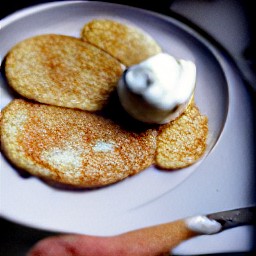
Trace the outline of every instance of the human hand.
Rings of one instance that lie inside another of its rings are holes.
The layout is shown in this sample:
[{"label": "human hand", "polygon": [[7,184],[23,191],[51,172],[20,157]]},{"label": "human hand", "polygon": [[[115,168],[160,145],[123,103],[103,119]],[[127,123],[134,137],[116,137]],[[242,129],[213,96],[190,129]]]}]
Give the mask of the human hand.
[{"label": "human hand", "polygon": [[179,220],[177,221],[128,232],[120,235],[109,237],[104,237],[84,235],[67,235],[55,236],[41,240],[32,248],[28,254],[28,256],[69,256],[73,255],[78,256],[126,256],[130,255],[135,256],[146,256],[169,255],[170,250],[183,241],[199,234],[190,230],[184,220]]}]

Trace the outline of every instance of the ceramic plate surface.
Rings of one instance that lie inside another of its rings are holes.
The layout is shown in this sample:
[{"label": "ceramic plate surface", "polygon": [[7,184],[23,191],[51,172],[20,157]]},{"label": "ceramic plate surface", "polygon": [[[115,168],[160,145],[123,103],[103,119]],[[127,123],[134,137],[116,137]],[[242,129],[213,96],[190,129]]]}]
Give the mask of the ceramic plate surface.
[{"label": "ceramic plate surface", "polygon": [[[182,190],[181,195],[186,195],[186,180],[192,179],[196,173],[202,174],[202,169],[220,161],[218,153],[214,154],[219,148],[226,147],[218,144],[222,139],[222,131],[229,129],[226,126],[229,115],[231,104],[235,104],[230,95],[230,84],[214,50],[188,28],[174,19],[153,13],[133,8],[117,5],[94,2],[58,2],[49,4],[41,5],[18,12],[2,20],[0,35],[1,40],[0,51],[2,61],[12,46],[24,39],[38,34],[55,33],[79,37],[83,25],[94,18],[107,18],[135,25],[146,31],[157,41],[164,51],[178,58],[193,60],[196,64],[198,76],[195,94],[195,100],[202,113],[208,116],[209,122],[209,131],[208,148],[204,158],[196,164],[183,170],[166,172],[160,171],[152,167],[135,176],[113,185],[101,189],[78,191],[66,191],[54,189],[33,177],[25,178],[20,176],[1,154],[1,170],[0,174],[1,186],[1,214],[8,219],[31,226],[49,230],[82,233],[98,235],[110,235],[145,226],[182,217],[195,212],[193,207],[178,205],[182,198],[177,198],[172,201],[177,210],[166,212],[166,204],[155,203],[178,190]],[[2,76],[1,79],[1,109],[11,101],[12,97]],[[203,176],[197,176],[199,184],[202,178],[209,184],[208,176],[213,174],[206,171]],[[205,210],[215,210],[209,207]]]}]

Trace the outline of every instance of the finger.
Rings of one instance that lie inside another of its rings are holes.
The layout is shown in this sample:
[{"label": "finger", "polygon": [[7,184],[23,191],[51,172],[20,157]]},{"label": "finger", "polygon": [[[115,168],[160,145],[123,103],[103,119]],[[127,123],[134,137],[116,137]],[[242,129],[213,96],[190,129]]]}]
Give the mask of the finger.
[{"label": "finger", "polygon": [[108,253],[108,238],[104,238],[88,236],[76,235],[66,235],[64,236],[58,236],[47,238],[38,242],[30,251],[27,256],[69,256],[73,255],[78,256],[88,256],[86,255],[95,256],[99,256],[112,255]]}]

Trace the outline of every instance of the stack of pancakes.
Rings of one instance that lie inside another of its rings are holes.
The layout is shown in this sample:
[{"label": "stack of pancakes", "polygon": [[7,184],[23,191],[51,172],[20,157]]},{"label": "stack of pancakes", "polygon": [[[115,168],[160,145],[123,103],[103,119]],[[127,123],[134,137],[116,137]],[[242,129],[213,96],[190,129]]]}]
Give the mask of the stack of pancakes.
[{"label": "stack of pancakes", "polygon": [[[20,95],[19,99],[15,99],[2,110],[1,125],[1,144],[3,153],[14,165],[26,171],[47,181],[79,187],[96,187],[108,185],[140,172],[153,164],[163,169],[178,169],[191,165],[201,157],[205,151],[208,128],[207,118],[200,113],[196,105],[192,102],[186,112],[179,118],[165,125],[157,127],[142,126],[138,129],[130,127],[137,127],[136,121],[120,122],[118,118],[113,118],[113,112],[120,112],[118,103],[108,114],[109,106],[113,102],[117,82],[121,77],[125,67],[138,63],[160,52],[161,48],[152,37],[136,27],[109,20],[94,20],[83,26],[81,38],[53,34],[41,35],[27,39],[19,43],[10,50],[5,59],[5,73],[8,84]],[[127,117],[122,114],[123,119]]]}]

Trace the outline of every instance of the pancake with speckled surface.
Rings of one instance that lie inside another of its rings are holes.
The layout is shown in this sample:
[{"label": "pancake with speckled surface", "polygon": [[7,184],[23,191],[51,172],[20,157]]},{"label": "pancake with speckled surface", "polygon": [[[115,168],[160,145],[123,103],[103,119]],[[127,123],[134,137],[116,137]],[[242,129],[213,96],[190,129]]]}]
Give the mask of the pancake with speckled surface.
[{"label": "pancake with speckled surface", "polygon": [[114,183],[136,174],[150,166],[154,161],[156,146],[156,141],[157,131],[149,129],[139,132],[129,131],[120,126],[109,119],[103,117],[89,112],[29,102],[21,99],[15,99],[3,109],[2,114],[1,141],[3,152],[14,165],[34,175],[53,182],[70,185],[76,187],[96,187],[103,186]]},{"label": "pancake with speckled surface", "polygon": [[160,127],[159,133],[157,139],[156,161],[156,165],[161,168],[166,169],[178,169],[186,167],[191,165],[198,161],[202,157],[205,152],[207,146],[208,126],[208,119],[205,115],[201,114],[197,106],[192,102],[188,107],[186,111],[180,117],[173,121],[167,124]]},{"label": "pancake with speckled surface", "polygon": [[145,31],[134,25],[129,24],[125,24],[114,20],[102,19],[95,19],[85,24],[82,30],[81,36],[83,40],[88,42],[98,47],[117,59],[126,66],[137,64],[146,59],[161,52],[161,48],[157,42]]},{"label": "pancake with speckled surface", "polygon": [[96,111],[101,109],[107,104],[110,94],[116,87],[117,82],[123,73],[123,65],[108,54],[94,46],[85,42],[80,39],[68,36],[53,34],[34,36],[24,40],[13,47],[6,56],[5,67],[6,78],[11,87],[24,97],[39,102],[53,105],[86,110],[91,111]]}]

